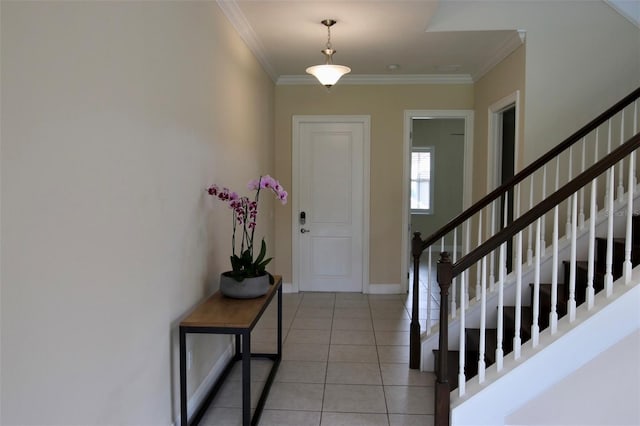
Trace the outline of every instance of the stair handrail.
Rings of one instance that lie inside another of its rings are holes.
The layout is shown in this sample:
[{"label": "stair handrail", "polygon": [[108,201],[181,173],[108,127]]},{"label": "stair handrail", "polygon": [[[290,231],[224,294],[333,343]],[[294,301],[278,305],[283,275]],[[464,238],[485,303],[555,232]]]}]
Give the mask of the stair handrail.
[{"label": "stair handrail", "polygon": [[[413,259],[413,292],[410,331],[410,344],[409,367],[413,369],[419,368],[421,361],[419,309],[419,266],[422,253],[441,239],[444,247],[444,237],[500,198],[514,196],[508,194],[519,184],[542,169],[546,170],[547,164],[557,158],[587,136],[602,125],[640,98],[640,86],[628,95],[584,126],[454,218],[438,230],[423,240],[419,232],[415,232],[411,244],[411,252]],[[611,152],[584,171],[584,144],[583,148],[583,172],[574,178],[569,177],[569,182],[557,190],[552,194],[546,198],[543,188],[543,200],[534,206],[503,229],[492,235],[473,250],[468,252],[459,260],[452,262],[447,252],[442,252],[437,267],[438,284],[440,288],[440,317],[439,332],[440,348],[448,348],[447,336],[448,326],[448,291],[454,278],[488,254],[568,198],[603,172],[617,163],[640,146],[640,134],[636,134]],[[435,407],[435,424],[440,425],[449,424],[450,406],[449,385],[447,379],[447,356],[441,352],[438,362],[437,371]],[[447,282],[442,282],[443,277]]]},{"label": "stair handrail", "polygon": [[456,277],[487,254],[496,249],[503,243],[511,238],[568,198],[601,174],[640,147],[640,133],[638,133],[607,155],[552,194],[548,196],[506,227],[501,230],[452,265],[452,277]]},{"label": "stair handrail", "polygon": [[435,410],[434,421],[436,425],[448,425],[450,420],[450,387],[447,378],[448,374],[447,357],[441,348],[448,348],[448,325],[446,320],[448,313],[446,297],[453,279],[496,249],[551,210],[576,193],[606,171],[640,148],[640,133],[636,133],[624,143],[546,198],[517,219],[501,230],[456,262],[452,263],[447,252],[442,253],[437,267],[438,283],[441,288],[441,296],[439,360],[435,389]]},{"label": "stair handrail", "polygon": [[[594,119],[556,146],[540,157],[504,183],[495,189],[461,213],[421,242],[420,253],[466,221],[478,212],[506,193],[555,158],[623,109],[638,98],[640,98],[640,87],[639,87],[607,110]],[[416,253],[412,251],[414,257]]]},{"label": "stair handrail", "polygon": [[540,157],[504,183],[461,213],[424,240],[419,232],[415,232],[411,244],[411,255],[413,259],[414,269],[412,291],[412,307],[410,331],[410,352],[409,363],[411,369],[418,369],[420,365],[420,325],[418,317],[419,297],[419,258],[426,249],[471,218],[477,213],[510,191],[519,183],[531,176],[537,171],[576,143],[640,97],[640,86],[633,91],[572,135]]}]

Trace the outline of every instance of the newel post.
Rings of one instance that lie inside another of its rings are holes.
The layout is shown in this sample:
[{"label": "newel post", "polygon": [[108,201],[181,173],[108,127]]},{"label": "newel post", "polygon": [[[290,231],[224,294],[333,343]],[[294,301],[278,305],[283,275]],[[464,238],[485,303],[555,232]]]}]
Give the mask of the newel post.
[{"label": "newel post", "polygon": [[410,354],[409,367],[412,369],[420,369],[421,348],[420,335],[419,310],[419,268],[420,258],[422,251],[422,241],[420,232],[415,232],[412,240],[413,272],[412,306],[412,313],[410,327]]},{"label": "newel post", "polygon": [[442,252],[437,266],[437,279],[440,289],[440,310],[439,333],[439,351],[435,392],[435,426],[448,426],[450,421],[450,386],[448,382],[448,368],[447,364],[448,356],[448,295],[452,280],[453,273],[451,260],[448,252]]}]

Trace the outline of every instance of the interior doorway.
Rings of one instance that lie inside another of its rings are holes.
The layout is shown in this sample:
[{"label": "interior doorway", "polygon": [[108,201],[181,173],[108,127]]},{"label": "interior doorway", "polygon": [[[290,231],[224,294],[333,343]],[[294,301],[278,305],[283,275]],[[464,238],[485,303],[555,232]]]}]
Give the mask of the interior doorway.
[{"label": "interior doorway", "polygon": [[[419,231],[426,238],[462,212],[463,200],[464,146],[465,127],[463,118],[449,118],[413,117],[412,124],[410,178],[410,223],[412,232]],[[447,243],[446,249],[451,252],[454,248],[451,244]]]},{"label": "interior doorway", "polygon": [[[404,180],[401,266],[402,264],[402,286],[405,292],[410,288],[411,253],[410,246],[413,230],[421,232],[423,238],[429,237],[428,232],[438,230],[438,221],[446,223],[456,215],[447,210],[448,201],[440,199],[438,195],[447,195],[447,168],[455,172],[455,179],[459,179],[458,203],[454,208],[458,213],[471,205],[473,142],[473,110],[410,110],[405,112],[404,137]],[[419,157],[424,161],[431,160],[433,169],[428,171],[433,174],[428,178],[431,189],[425,181],[425,176],[412,175],[412,158],[415,162]],[[426,131],[433,130],[432,138],[414,142],[418,127],[424,127]],[[447,151],[456,145],[460,148],[455,161],[449,157]],[[425,223],[414,228],[413,219],[419,214]],[[418,197],[421,205],[416,205],[416,191],[419,186],[422,190]],[[413,191],[414,205],[417,209],[411,209]],[[438,139],[444,139],[444,145],[440,146]],[[425,200],[426,193],[431,196],[431,200]],[[456,162],[458,166],[452,168],[452,162]],[[438,169],[445,174],[439,176]]]},{"label": "interior doorway", "polygon": [[[518,130],[519,92],[517,91],[512,94],[491,105],[489,109],[488,160],[488,178],[487,193],[510,180],[515,175],[518,155]],[[496,215],[497,223],[492,224],[492,229],[499,230],[507,226],[513,221],[516,214],[514,208],[516,204],[514,198],[515,194],[513,190],[509,190],[500,200],[499,211]],[[507,273],[511,272],[513,267],[513,240],[508,240],[506,250],[506,265]]]}]

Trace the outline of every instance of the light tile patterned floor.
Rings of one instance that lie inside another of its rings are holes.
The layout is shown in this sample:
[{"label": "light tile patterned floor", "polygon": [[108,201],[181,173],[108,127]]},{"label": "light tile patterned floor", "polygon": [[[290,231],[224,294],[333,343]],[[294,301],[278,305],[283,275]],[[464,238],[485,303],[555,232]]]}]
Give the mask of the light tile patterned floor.
[{"label": "light tile patterned floor", "polygon": [[[433,425],[434,374],[408,369],[408,351],[411,295],[369,295],[349,293],[300,293],[283,295],[283,358],[260,420],[260,425],[324,426],[343,425],[349,426],[368,425]],[[239,362],[220,394],[213,400],[200,425],[241,425]],[[252,334],[252,350],[258,352],[275,352],[275,303],[268,310]],[[270,367],[270,360],[253,360],[252,365],[252,406],[255,402]],[[421,330],[425,329],[427,309],[421,309]],[[437,303],[433,303],[431,313],[433,319],[438,317]],[[427,297],[424,291],[420,303],[422,308],[426,306]]]}]

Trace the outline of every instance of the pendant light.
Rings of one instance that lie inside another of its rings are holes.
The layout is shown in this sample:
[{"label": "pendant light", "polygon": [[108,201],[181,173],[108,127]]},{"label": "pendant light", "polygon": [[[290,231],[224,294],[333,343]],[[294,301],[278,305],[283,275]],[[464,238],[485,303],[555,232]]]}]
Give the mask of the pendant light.
[{"label": "pendant light", "polygon": [[320,22],[327,27],[327,32],[328,36],[326,48],[320,51],[325,55],[326,59],[325,64],[308,67],[306,70],[307,73],[315,76],[321,84],[328,88],[332,87],[345,74],[349,73],[352,70],[346,66],[332,64],[332,55],[337,52],[332,48],[330,36],[330,27],[336,23],[336,20],[330,19],[326,19]]}]

